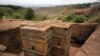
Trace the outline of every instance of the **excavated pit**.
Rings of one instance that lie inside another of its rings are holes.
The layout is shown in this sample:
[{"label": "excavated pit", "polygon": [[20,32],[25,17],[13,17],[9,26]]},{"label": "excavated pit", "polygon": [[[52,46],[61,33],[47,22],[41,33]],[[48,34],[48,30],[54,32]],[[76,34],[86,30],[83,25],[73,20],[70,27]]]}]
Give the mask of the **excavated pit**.
[{"label": "excavated pit", "polygon": [[79,24],[74,24],[72,27],[72,31],[71,42],[71,46],[76,47],[80,47],[84,44],[91,34],[95,31],[97,24],[93,23],[95,24],[83,23],[77,23]]},{"label": "excavated pit", "polygon": [[6,49],[3,51],[6,52],[17,54],[21,51],[22,51],[22,46],[20,36],[20,25],[18,23],[10,21],[2,21],[4,22],[0,22],[0,45],[2,45],[6,46]]},{"label": "excavated pit", "polygon": [[[53,28],[51,27],[57,28],[63,28],[64,30],[68,30],[70,29],[72,34],[70,38],[71,38],[71,42],[69,39],[68,43],[69,41],[71,45],[70,45],[71,47],[70,54],[75,54],[74,55],[78,52],[77,48],[78,49],[84,44],[91,34],[95,31],[97,24],[95,23],[75,23],[67,24],[61,21],[55,22],[57,21],[52,21],[56,24],[52,24],[52,22],[48,21],[43,21],[45,22],[40,21],[39,20],[37,24],[35,20],[35,22],[29,21],[7,21],[5,22],[0,22],[0,44],[2,44],[6,46],[8,48],[4,51],[6,52],[13,53],[17,53],[17,54],[22,51],[22,41],[20,40],[23,40],[19,37],[21,37],[20,35],[20,31],[21,31],[20,27],[24,27],[25,29],[25,26],[28,30],[28,28],[32,30],[35,29],[33,30],[42,31],[46,32],[45,31],[47,30]],[[53,29],[53,31],[56,31],[56,29]],[[60,45],[59,42],[58,45]],[[70,50],[66,51],[69,52],[69,51]],[[67,26],[68,28],[65,27]],[[60,31],[59,29],[57,30]],[[39,36],[41,35],[36,35]],[[61,35],[56,35],[59,36]],[[62,34],[61,36],[63,36]],[[32,49],[34,49],[33,47]],[[75,53],[73,53],[74,51]],[[71,56],[73,55],[69,55]],[[70,26],[72,27],[69,27]],[[76,48],[73,48],[74,47]]]}]

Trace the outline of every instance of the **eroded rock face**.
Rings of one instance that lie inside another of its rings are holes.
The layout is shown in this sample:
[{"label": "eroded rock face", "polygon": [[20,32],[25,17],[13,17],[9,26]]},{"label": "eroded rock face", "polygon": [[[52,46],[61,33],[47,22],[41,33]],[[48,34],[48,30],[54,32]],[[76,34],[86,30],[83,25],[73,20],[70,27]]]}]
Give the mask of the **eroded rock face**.
[{"label": "eroded rock face", "polygon": [[91,34],[91,32],[92,34],[95,29],[97,25],[98,24],[94,24],[84,23],[80,23],[76,24],[73,24],[72,29],[72,36],[71,37],[72,41],[75,41],[73,42],[78,44],[76,46],[82,47],[80,46],[84,44],[84,43],[88,38]]},{"label": "eroded rock face", "polygon": [[96,30],[96,31],[92,33],[92,34],[86,42],[81,49],[75,56],[100,56],[100,25],[99,25]]},{"label": "eroded rock face", "polygon": [[2,45],[6,46],[6,50],[5,51],[7,52],[16,53],[20,51],[21,45],[20,41],[18,40],[20,40],[19,36],[20,32],[19,28],[16,28],[14,29],[3,31],[0,32],[0,44],[4,44]]},{"label": "eroded rock face", "polygon": [[3,22],[1,23],[0,24],[0,44],[4,45],[5,46],[6,46],[5,52],[16,53],[20,52],[21,48],[22,50],[21,45],[20,32],[20,25],[15,22]]}]

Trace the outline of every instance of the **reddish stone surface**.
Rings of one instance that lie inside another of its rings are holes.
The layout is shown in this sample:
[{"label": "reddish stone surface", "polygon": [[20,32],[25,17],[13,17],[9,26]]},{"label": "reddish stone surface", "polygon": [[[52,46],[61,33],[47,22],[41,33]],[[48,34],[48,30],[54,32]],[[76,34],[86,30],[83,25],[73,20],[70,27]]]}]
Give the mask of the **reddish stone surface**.
[{"label": "reddish stone surface", "polygon": [[70,47],[70,52],[69,56],[75,56],[76,54],[79,50],[79,48],[77,47]]}]

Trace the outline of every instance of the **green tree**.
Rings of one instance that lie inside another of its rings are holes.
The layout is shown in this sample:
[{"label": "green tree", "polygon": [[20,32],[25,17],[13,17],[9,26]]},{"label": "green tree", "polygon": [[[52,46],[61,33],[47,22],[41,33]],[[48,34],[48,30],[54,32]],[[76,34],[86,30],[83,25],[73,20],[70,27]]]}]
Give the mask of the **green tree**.
[{"label": "green tree", "polygon": [[70,13],[70,15],[69,13],[65,19],[65,21],[72,22],[76,16],[74,13]]},{"label": "green tree", "polygon": [[29,7],[26,11],[25,16],[24,14],[25,19],[32,20],[35,16],[34,11],[30,8]]},{"label": "green tree", "polygon": [[1,20],[4,15],[4,12],[0,11],[0,18]]}]

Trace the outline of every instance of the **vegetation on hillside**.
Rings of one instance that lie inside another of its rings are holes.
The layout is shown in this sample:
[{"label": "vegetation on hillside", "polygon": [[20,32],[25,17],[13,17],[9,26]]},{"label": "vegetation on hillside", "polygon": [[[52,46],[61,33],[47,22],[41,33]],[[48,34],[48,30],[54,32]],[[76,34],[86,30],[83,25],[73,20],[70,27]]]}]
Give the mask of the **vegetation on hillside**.
[{"label": "vegetation on hillside", "polygon": [[17,19],[30,20],[46,20],[48,17],[46,15],[42,16],[38,14],[36,14],[32,8],[25,8],[20,6],[6,5],[0,5],[0,19],[10,19],[8,18],[13,19]]},{"label": "vegetation on hillside", "polygon": [[82,9],[83,8],[87,8],[91,6],[91,3],[85,3],[83,4],[75,4],[71,6],[72,10],[73,8],[76,9],[74,8],[79,9],[81,8]]},{"label": "vegetation on hillside", "polygon": [[44,7],[36,9],[34,9],[35,13],[39,15],[45,16],[45,15],[50,19],[58,18],[62,13],[68,13],[72,11],[73,9],[77,9],[86,8],[90,7],[91,3],[85,3],[81,4],[77,4],[63,5],[51,7]]},{"label": "vegetation on hillside", "polygon": [[91,6],[91,3],[86,3],[88,4],[84,3],[85,4],[79,4],[67,5],[59,6],[42,8],[34,9],[34,10],[31,8],[25,8],[20,6],[6,5],[0,5],[0,19],[9,19],[9,18],[13,19],[17,19],[30,20],[41,20],[54,19],[59,18],[61,20],[68,22],[74,22],[81,23],[85,22],[89,20],[89,21],[93,21],[94,16],[95,18],[99,18],[98,15],[95,14],[99,13],[98,14],[100,13],[95,11],[98,11],[100,9],[96,7],[91,9],[94,11],[87,13],[85,13],[81,15],[76,15],[73,11],[72,13],[73,9],[82,9],[87,8]]},{"label": "vegetation on hillside", "polygon": [[73,13],[69,13],[66,15],[61,15],[59,18],[59,19],[67,22],[71,22],[82,23],[89,20],[90,19],[91,19],[93,15],[90,13],[86,13],[81,15],[77,15]]}]

